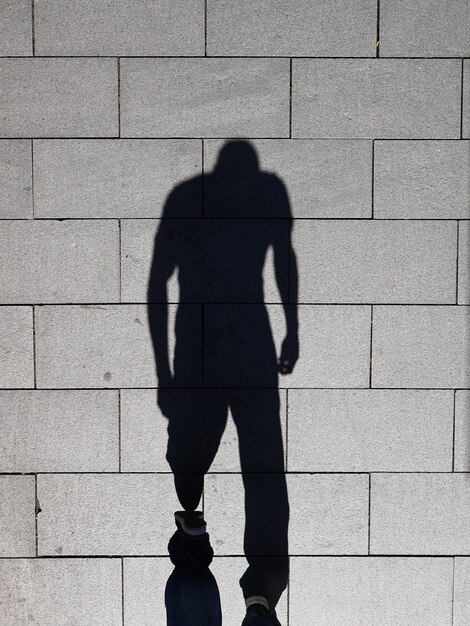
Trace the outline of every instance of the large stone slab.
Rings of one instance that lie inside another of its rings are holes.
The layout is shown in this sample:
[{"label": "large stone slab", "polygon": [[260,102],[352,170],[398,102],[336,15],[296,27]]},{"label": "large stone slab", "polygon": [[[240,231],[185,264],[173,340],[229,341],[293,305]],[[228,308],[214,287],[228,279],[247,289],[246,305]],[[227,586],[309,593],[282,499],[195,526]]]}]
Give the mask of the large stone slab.
[{"label": "large stone slab", "polygon": [[[201,168],[201,142],[197,140],[34,140],[35,216],[43,218],[111,218],[115,217],[152,218],[161,216],[165,200],[175,185],[197,173]],[[201,214],[200,197],[194,208],[195,216]]]},{"label": "large stone slab", "polygon": [[457,240],[456,224],[448,221],[439,222],[360,220],[296,220],[293,241],[293,245],[298,261],[300,301],[304,303],[455,303],[455,293],[456,267],[455,260]]},{"label": "large stone slab", "polygon": [[3,416],[0,426],[0,472],[78,472],[119,471],[119,444],[118,395],[117,391],[48,390],[8,391],[0,391],[0,412]]},{"label": "large stone slab", "polygon": [[[296,218],[371,218],[372,158],[372,144],[368,141],[337,140],[269,139],[267,140],[254,140],[250,142],[258,155],[261,169],[273,172],[284,182],[290,201],[292,216]],[[204,168],[207,173],[214,167],[218,153],[223,144],[221,140],[204,140]]]},{"label": "large stone slab", "polygon": [[453,411],[453,392],[449,390],[310,390],[290,389],[288,393],[289,421],[288,470],[306,472],[452,471]]},{"label": "large stone slab", "polygon": [[0,510],[0,557],[21,557],[34,556],[36,552],[35,511],[35,476],[0,475],[0,499],[3,504]]},{"label": "large stone slab", "polygon": [[388,474],[372,474],[371,491],[370,536],[370,554],[423,554],[428,555],[469,554],[468,538],[470,533],[470,474],[445,473],[441,474],[422,473]]},{"label": "large stone slab", "polygon": [[0,271],[0,302],[10,304],[56,302],[70,303],[77,302],[118,302],[120,297],[119,229],[117,220],[96,220],[92,221],[72,220],[63,221],[15,220],[0,222],[0,246],[4,256]]},{"label": "large stone slab", "polygon": [[343,0],[333,3],[327,1],[307,2],[297,2],[294,8],[288,0],[284,0],[273,3],[268,0],[261,0],[254,5],[248,0],[243,0],[233,3],[228,0],[209,0],[207,8],[207,47],[209,55],[240,56],[375,56],[376,22],[376,6],[372,0],[363,0],[353,3]]},{"label": "large stone slab", "polygon": [[0,62],[0,79],[3,95],[0,101],[0,107],[3,112],[0,122],[0,137],[75,137],[118,136],[118,80],[116,59],[26,58],[2,58]]},{"label": "large stone slab", "polygon": [[39,559],[0,559],[0,605],[2,609],[2,617],[9,626],[39,625],[60,626],[67,624],[85,624],[89,626],[122,626],[122,606],[121,591],[122,577],[120,560],[107,558],[75,559],[43,558]]},{"label": "large stone slab", "polygon": [[[299,474],[288,474],[287,481],[290,513],[289,526],[289,555],[323,554],[367,554],[368,528],[368,506],[369,484],[367,474],[336,474],[332,475],[320,474],[307,475]],[[243,554],[244,522],[244,502],[258,502],[258,512],[251,511],[252,529],[261,533],[262,519],[271,508],[281,504],[281,495],[277,490],[277,480],[274,474],[254,474],[245,476],[245,484],[249,484],[250,494],[245,501],[242,476],[235,474],[211,474],[206,477],[204,499],[207,522],[213,528],[214,548],[217,555],[232,555]],[[280,528],[280,521],[275,522]]]},{"label": "large stone slab", "polygon": [[34,386],[33,326],[32,307],[24,307],[2,306],[0,310],[0,388],[21,388]]},{"label": "large stone slab", "polygon": [[404,57],[417,56],[421,57],[436,56],[441,57],[470,56],[470,34],[468,4],[465,0],[455,0],[450,4],[436,0],[383,0],[380,5],[380,56],[387,56]]},{"label": "large stone slab", "polygon": [[33,217],[32,212],[32,186],[31,163],[31,142],[27,140],[1,140],[0,145],[0,219],[25,219]]},{"label": "large stone slab", "polygon": [[452,558],[420,558],[298,557],[291,560],[291,577],[289,615],[292,624],[320,624],[324,626],[337,626],[342,623],[351,626],[362,626],[376,624],[408,626],[452,626]]},{"label": "large stone slab", "polygon": [[167,543],[174,530],[174,512],[180,508],[174,491],[173,476],[169,474],[142,475],[136,474],[39,474],[38,479],[38,497],[42,511],[38,515],[38,552],[40,556],[49,555],[167,555]]},{"label": "large stone slab", "polygon": [[465,388],[470,387],[470,310],[468,306],[375,306],[373,317],[372,358],[372,387],[406,387],[423,388],[436,387]]},{"label": "large stone slab", "polygon": [[119,0],[108,3],[78,0],[46,0],[35,4],[35,39],[37,55],[66,56],[70,55],[83,56],[121,56],[204,55],[204,5],[202,0],[188,0],[184,2],[172,0],[140,0],[136,3]]},{"label": "large stone slab", "polygon": [[374,155],[375,172],[374,179],[374,217],[390,219],[440,219],[470,219],[470,205],[468,195],[470,180],[470,141],[443,141],[376,141]]},{"label": "large stone slab", "polygon": [[459,60],[345,59],[293,59],[292,94],[292,137],[336,138],[460,138],[460,81],[461,69]]},{"label": "large stone slab", "polygon": [[217,137],[231,136],[266,137],[287,137],[289,133],[289,61],[285,59],[257,59],[185,58],[155,59],[122,59],[121,66],[121,134],[125,137]]}]

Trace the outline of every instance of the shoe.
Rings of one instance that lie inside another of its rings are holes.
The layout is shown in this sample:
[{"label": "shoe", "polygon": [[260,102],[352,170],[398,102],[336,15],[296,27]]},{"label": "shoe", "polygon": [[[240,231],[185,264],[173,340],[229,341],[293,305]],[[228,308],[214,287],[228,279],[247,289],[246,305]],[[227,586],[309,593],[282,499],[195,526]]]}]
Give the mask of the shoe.
[{"label": "shoe", "polygon": [[252,603],[247,609],[246,615],[242,623],[242,626],[267,626],[272,625],[277,626],[281,626],[275,615],[268,610],[264,604],[258,603]]},{"label": "shoe", "polygon": [[175,522],[178,528],[187,535],[194,536],[203,535],[206,531],[206,523],[203,517],[202,511],[178,511],[174,513],[175,518]]}]

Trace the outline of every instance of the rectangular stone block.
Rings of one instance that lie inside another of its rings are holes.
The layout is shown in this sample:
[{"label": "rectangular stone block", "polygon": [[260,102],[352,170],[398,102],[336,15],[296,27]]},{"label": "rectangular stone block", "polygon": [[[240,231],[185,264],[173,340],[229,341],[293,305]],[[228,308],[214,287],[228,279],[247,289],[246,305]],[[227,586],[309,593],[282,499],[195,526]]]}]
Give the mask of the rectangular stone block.
[{"label": "rectangular stone block", "polygon": [[470,304],[470,221],[460,221],[458,225],[459,236],[458,245],[458,287],[457,291],[459,304]]},{"label": "rectangular stone block", "polygon": [[[368,530],[368,478],[367,474],[303,475],[289,474],[287,478],[289,506],[290,510],[288,551],[290,555],[322,554],[367,554]],[[265,537],[274,536],[265,527],[266,519],[271,519],[271,510],[279,512],[282,502],[282,494],[279,490],[279,481],[274,474],[245,474],[245,483],[249,489],[249,495],[245,497],[241,474],[209,474],[205,480],[204,500],[207,523],[211,526],[216,555],[242,555],[244,534],[244,502],[250,502],[250,530],[258,539],[253,542],[255,547],[260,546],[262,551],[250,552],[254,554],[274,554],[283,549],[279,544],[274,552],[265,552],[272,546],[266,545],[262,552]],[[282,534],[281,521],[277,521],[278,532]]]},{"label": "rectangular stone block", "polygon": [[[366,218],[371,217],[372,159],[372,146],[370,141],[347,140],[341,141],[288,139],[251,140],[252,146],[258,154],[261,169],[273,172],[284,182],[290,200],[292,215],[297,218]],[[219,140],[204,140],[204,165],[206,173],[215,166],[218,153],[224,143]]]},{"label": "rectangular stone block", "polygon": [[267,137],[287,137],[289,133],[289,59],[256,59],[184,58],[154,59],[122,59],[121,64],[121,132],[124,137],[213,137],[230,136]]},{"label": "rectangular stone block", "polygon": [[298,261],[300,301],[304,303],[331,302],[370,303],[455,303],[456,255],[457,236],[455,223],[430,221],[320,220],[296,220],[294,228],[293,245]]},{"label": "rectangular stone block", "polygon": [[452,626],[465,626],[470,620],[470,558],[466,557],[455,557],[454,582],[454,592],[453,615]]},{"label": "rectangular stone block", "polygon": [[292,82],[292,137],[338,138],[460,138],[460,62],[456,60],[348,59],[294,59]]},{"label": "rectangular stone block", "polygon": [[175,2],[171,0],[141,0],[136,3],[129,3],[124,0],[119,0],[109,3],[84,2],[79,0],[56,0],[37,3],[35,14],[36,54],[56,56],[121,56],[204,55],[204,5],[202,0],[191,0],[183,2]]},{"label": "rectangular stone block", "polygon": [[[103,140],[35,140],[34,148],[35,216],[43,218],[97,218],[130,217],[151,218],[160,217],[166,197],[176,184],[200,171],[202,157],[201,142],[197,140]],[[200,198],[194,214],[201,215]]]},{"label": "rectangular stone block", "polygon": [[42,511],[38,515],[38,552],[40,556],[49,555],[166,555],[168,539],[174,531],[174,512],[180,508],[174,491],[173,476],[169,474],[139,475],[125,474],[39,474],[38,479],[38,497]]},{"label": "rectangular stone block", "polygon": [[372,364],[372,387],[412,387],[417,388],[440,387],[469,387],[470,373],[469,347],[470,343],[470,311],[468,307],[458,306],[376,306],[373,313]]},{"label": "rectangular stone block", "polygon": [[[167,580],[173,570],[173,565],[169,558],[161,557],[124,557],[124,623],[128,626],[153,626],[166,623],[166,612],[163,599]],[[246,559],[240,557],[215,557],[210,568],[215,577],[220,594],[223,620],[224,626],[239,626],[245,614],[245,605],[239,580],[247,565]],[[277,607],[277,613],[283,624],[287,622],[287,593],[284,593]]]},{"label": "rectangular stone block", "polygon": [[460,141],[376,141],[374,156],[374,217],[390,219],[429,219],[470,218],[470,207],[468,193],[470,182],[470,142]]},{"label": "rectangular stone block", "polygon": [[370,554],[468,554],[468,539],[470,535],[470,474],[439,474],[373,474],[371,485],[370,540]]},{"label": "rectangular stone block", "polygon": [[167,620],[166,609],[164,600],[165,596],[165,587],[168,579],[175,567],[168,557],[147,557],[143,558],[135,557],[123,557],[124,623],[128,626],[155,626],[155,624],[166,624]]},{"label": "rectangular stone block", "polygon": [[291,577],[289,614],[291,624],[320,624],[324,626],[336,626],[340,624],[351,626],[362,626],[376,624],[408,626],[452,626],[452,558],[423,558],[300,557],[291,559]]},{"label": "rectangular stone block", "polygon": [[[299,310],[299,336],[300,352],[299,359],[293,373],[280,378],[280,387],[369,387],[370,306],[312,305],[300,305]],[[270,306],[271,325],[275,330],[275,336],[279,337],[278,344],[278,354],[279,354],[284,324],[282,317],[282,307]]]},{"label": "rectangular stone block", "polygon": [[11,391],[0,391],[0,412],[3,416],[0,426],[0,472],[78,472],[119,471],[119,433],[118,396],[117,391],[45,390]]},{"label": "rectangular stone block", "polygon": [[462,106],[463,104],[462,113],[462,138],[470,138],[470,64],[469,60],[463,60],[463,99]]},{"label": "rectangular stone block", "polygon": [[27,140],[1,140],[0,145],[0,219],[23,219],[32,218],[32,186],[31,163],[31,142]]},{"label": "rectangular stone block", "polygon": [[[0,510],[0,557],[26,557],[35,555],[35,476],[0,475],[0,499],[3,504]],[[0,606],[3,604],[0,599]]]},{"label": "rectangular stone block", "polygon": [[464,472],[470,472],[470,391],[464,390],[456,390],[455,395],[455,435],[454,458],[454,467],[455,471]]},{"label": "rectangular stone block", "polygon": [[30,0],[15,0],[11,1],[2,2],[0,6],[0,56],[32,56],[32,6]]},{"label": "rectangular stone block", "polygon": [[376,5],[370,0],[351,3],[344,0],[332,4],[326,1],[297,3],[294,11],[288,0],[272,3],[267,0],[258,1],[255,6],[247,0],[241,0],[235,4],[227,0],[209,0],[207,8],[207,50],[210,55],[241,56],[375,56],[376,22]]},{"label": "rectangular stone block", "polygon": [[2,303],[85,302],[119,302],[119,230],[117,221],[101,220],[89,221],[73,220],[61,221],[0,221],[0,244],[4,257],[0,270],[0,290]]},{"label": "rectangular stone block", "polygon": [[118,83],[116,59],[87,59],[55,58],[13,59],[2,58],[0,62],[0,81],[3,86],[3,96],[0,102],[0,108],[4,112],[0,123],[0,137],[41,137],[45,136],[70,137],[118,136]]},{"label": "rectangular stone block", "polygon": [[1,306],[0,311],[0,388],[21,388],[34,386],[33,341],[33,320],[31,307],[11,307]]},{"label": "rectangular stone block", "polygon": [[9,626],[23,626],[27,624],[55,626],[64,626],[64,624],[87,624],[87,626],[121,626],[122,620],[121,585],[121,566],[120,559],[99,558],[85,559],[72,559],[43,558],[39,559],[0,559],[0,606],[2,606],[2,617]]},{"label": "rectangular stone block", "polygon": [[289,418],[288,471],[295,472],[366,472],[398,471],[411,472],[452,471],[453,411],[453,392],[449,390],[310,390],[290,389],[288,393]]},{"label": "rectangular stone block", "polygon": [[[266,236],[274,242],[280,233],[284,244],[282,258],[286,270],[280,281],[287,284],[287,260],[288,224],[286,220],[260,219],[253,220],[207,219],[199,220],[171,220],[165,224],[160,220],[125,220],[121,221],[122,278],[122,302],[147,302],[147,292],[154,254],[156,255],[155,268],[166,261],[169,251],[173,255],[176,266],[167,286],[167,297],[169,302],[190,302],[200,301],[201,297],[185,300],[185,288],[180,295],[179,270],[180,264],[188,263],[193,266],[192,281],[195,286],[191,293],[197,294],[215,268],[209,264],[220,266],[224,261],[227,250],[222,242],[227,241],[240,248],[235,253],[242,263],[243,258],[253,259],[252,250],[246,240],[250,237],[251,243]],[[227,289],[223,299],[219,289],[212,288],[206,291],[206,301],[226,301],[239,303],[248,300],[243,298],[247,278],[246,273],[240,272],[239,276],[232,270],[231,275],[226,277]],[[276,280],[272,249],[270,246],[262,269],[264,301],[272,303],[281,302],[281,297]],[[161,229],[165,241],[159,239],[161,248],[155,249],[157,231]],[[260,293],[258,303],[263,300]],[[194,247],[189,247],[191,240]],[[254,272],[259,268],[252,268]]]},{"label": "rectangular stone block", "polygon": [[384,0],[380,6],[380,56],[410,57],[414,56],[425,57],[436,56],[441,57],[470,56],[470,36],[468,4],[465,0],[455,0],[449,5],[439,0]]},{"label": "rectangular stone block", "polygon": [[[37,308],[36,333],[38,387],[52,388],[57,387],[79,388],[90,387],[156,387],[155,361],[147,318],[147,308],[143,305],[108,306],[100,305],[62,306],[47,306]],[[201,340],[200,305],[186,305],[186,329],[190,349],[197,350]],[[170,355],[174,346],[174,335],[175,307],[170,307],[169,336]],[[201,382],[201,371],[192,371],[188,386],[198,386]]]},{"label": "rectangular stone block", "polygon": [[[157,404],[157,390],[140,390],[122,389],[121,396],[121,469],[126,472],[170,472],[171,468],[166,459],[168,436],[167,430],[168,421]],[[229,406],[227,423],[221,437],[217,453],[210,469],[211,472],[241,472],[239,448],[240,444],[232,413]],[[175,389],[168,392],[174,396],[187,398],[189,405],[193,397],[193,419],[201,418],[201,441],[209,426],[214,424],[214,415],[209,406],[205,417],[198,408],[199,390],[187,390]],[[283,439],[283,446],[285,451],[286,421],[286,390],[281,390],[280,394],[281,404],[280,417]],[[253,403],[258,406],[262,406],[267,392],[263,390],[246,390],[245,394],[253,397]],[[253,448],[254,442],[247,438],[250,434],[241,429],[242,442],[245,448]],[[266,422],[260,414],[256,427],[261,436]],[[194,450],[198,451],[202,443],[194,441]]]},{"label": "rectangular stone block", "polygon": [[[236,557],[215,557],[211,565],[211,569],[217,581],[221,598],[221,602],[223,621],[224,626],[239,626],[246,612],[245,603],[239,583],[239,581],[246,569],[248,564],[244,558]],[[287,604],[287,591],[284,591],[275,609],[278,618],[282,624],[288,624],[287,613],[288,609]],[[253,559],[254,562],[263,563],[263,556],[258,559]],[[269,566],[269,561],[264,560],[266,570]]]}]

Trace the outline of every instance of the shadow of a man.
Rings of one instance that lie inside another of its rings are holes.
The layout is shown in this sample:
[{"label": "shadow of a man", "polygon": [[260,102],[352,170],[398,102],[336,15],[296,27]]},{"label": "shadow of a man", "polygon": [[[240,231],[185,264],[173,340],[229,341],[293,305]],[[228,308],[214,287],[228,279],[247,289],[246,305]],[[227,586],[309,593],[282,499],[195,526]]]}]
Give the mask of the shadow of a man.
[{"label": "shadow of a man", "polygon": [[[168,444],[166,457],[174,474],[176,492],[185,511],[195,511],[202,495],[204,478],[217,452],[230,410],[238,432],[241,468],[245,492],[245,522],[244,549],[249,565],[240,582],[245,600],[256,596],[266,598],[272,613],[288,581],[288,526],[289,514],[280,413],[278,375],[291,373],[298,358],[298,324],[297,307],[298,279],[296,259],[291,243],[292,220],[287,192],[281,180],[275,175],[260,170],[256,151],[246,140],[232,140],[221,147],[215,169],[209,174],[197,176],[175,187],[167,198],[156,235],[148,289],[148,317],[155,354],[158,383],[158,405],[168,420]],[[286,333],[278,359],[265,301],[263,269],[269,248],[273,251],[275,281],[280,295],[286,324]],[[169,341],[168,282],[175,271],[178,277],[179,300],[176,312],[174,354],[171,367]]]}]

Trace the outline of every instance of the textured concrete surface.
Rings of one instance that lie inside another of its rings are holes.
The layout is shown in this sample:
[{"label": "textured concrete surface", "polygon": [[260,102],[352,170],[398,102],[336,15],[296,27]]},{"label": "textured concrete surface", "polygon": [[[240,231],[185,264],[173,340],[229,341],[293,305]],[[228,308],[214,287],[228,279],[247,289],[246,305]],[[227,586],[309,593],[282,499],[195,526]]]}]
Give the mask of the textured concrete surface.
[{"label": "textured concrete surface", "polygon": [[[183,181],[213,170],[226,139],[246,137],[257,153],[261,169],[275,174],[286,187],[292,218],[292,241],[299,269],[299,360],[292,374],[280,378],[280,420],[289,502],[290,581],[276,608],[283,626],[466,626],[470,621],[470,43],[468,3],[464,0],[381,0],[329,1],[126,0],[6,0],[0,4],[0,623],[10,626],[147,626],[165,623],[164,588],[172,567],[166,552],[178,503],[166,455],[168,421],[157,406],[157,382],[145,302],[154,239],[169,193]],[[201,499],[216,555],[211,568],[218,580],[226,626],[240,626],[244,609],[239,579],[247,564],[243,553],[244,495],[237,430],[231,413]],[[264,297],[278,355],[286,331],[281,294],[274,278],[274,252],[269,248],[263,267]],[[218,301],[186,303],[194,348],[200,350],[213,324],[224,327],[228,305]],[[198,180],[190,205],[174,210],[173,219],[185,218],[190,245],[192,223],[208,225],[206,187]],[[217,382],[218,371],[205,354],[183,393],[197,400],[200,383]],[[169,279],[169,345],[174,349],[178,271]],[[288,310],[294,308],[293,256],[279,273],[282,284],[290,283]],[[259,233],[281,227],[268,215],[250,215]],[[276,479],[269,467],[250,477],[261,489]],[[255,387],[244,391],[260,407],[271,391]],[[214,229],[239,228],[233,215]],[[239,307],[263,307],[260,303],[235,301]],[[225,303],[237,285],[227,284]],[[267,438],[259,436],[260,459]],[[245,240],[240,255],[251,252]]]}]

